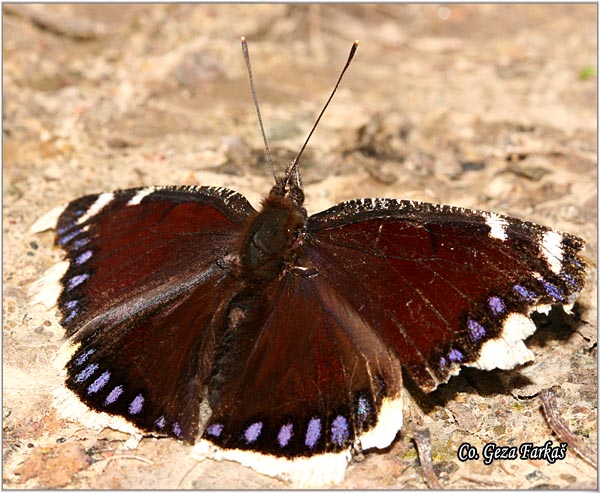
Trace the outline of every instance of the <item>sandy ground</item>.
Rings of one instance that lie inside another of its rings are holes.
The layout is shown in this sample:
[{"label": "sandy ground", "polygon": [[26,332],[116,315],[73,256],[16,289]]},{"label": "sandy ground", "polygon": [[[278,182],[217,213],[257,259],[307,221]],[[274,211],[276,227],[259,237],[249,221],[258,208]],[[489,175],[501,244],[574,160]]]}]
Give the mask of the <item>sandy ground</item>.
[{"label": "sandy ground", "polygon": [[[60,258],[49,233],[33,236],[28,229],[35,219],[51,208],[85,194],[151,184],[210,184],[234,188],[256,204],[271,186],[239,44],[239,35],[248,36],[263,116],[278,165],[282,168],[299,148],[335,80],[354,38],[362,40],[355,61],[305,154],[303,168],[309,214],[346,199],[369,196],[407,198],[496,211],[548,225],[586,238],[588,259],[597,258],[596,5],[369,6],[219,5],[44,5],[39,7],[5,6],[3,18],[3,316],[3,481],[9,488],[283,488],[287,485],[232,463],[195,462],[188,457],[189,447],[171,439],[144,439],[135,451],[122,450],[127,436],[107,429],[99,433],[57,418],[51,404],[51,391],[62,382],[51,360],[63,337],[54,312],[27,305],[27,286]],[[444,488],[597,488],[595,470],[573,454],[554,464],[533,460],[461,463],[455,454],[460,443],[514,445],[558,441],[544,420],[537,394],[541,388],[557,385],[558,407],[572,431],[594,450],[597,444],[596,271],[593,267],[575,318],[541,319],[538,334],[529,341],[537,361],[513,372],[465,372],[425,399],[408,390],[405,408],[406,429],[391,448],[349,466],[343,488],[425,488],[411,436],[411,426],[427,426],[432,432],[434,466]]]}]

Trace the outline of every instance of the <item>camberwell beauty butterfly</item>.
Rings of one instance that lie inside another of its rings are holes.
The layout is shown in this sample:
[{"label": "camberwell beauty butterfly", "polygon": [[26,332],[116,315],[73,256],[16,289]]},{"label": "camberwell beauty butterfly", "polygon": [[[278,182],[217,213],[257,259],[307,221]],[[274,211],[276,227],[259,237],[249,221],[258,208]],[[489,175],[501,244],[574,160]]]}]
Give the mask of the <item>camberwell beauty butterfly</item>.
[{"label": "camberwell beauty butterfly", "polygon": [[[56,243],[66,251],[66,261],[50,272],[62,285],[57,298],[68,340],[67,387],[93,410],[123,417],[143,431],[170,436],[196,444],[195,453],[240,461],[266,473],[300,480],[322,471],[329,480],[341,480],[348,462],[357,451],[389,446],[402,426],[402,367],[423,391],[432,391],[466,365],[482,369],[510,369],[534,357],[523,341],[537,329],[529,315],[558,303],[570,308],[584,284],[586,262],[577,254],[584,246],[582,239],[514,218],[448,206],[384,198],[349,200],[308,218],[304,205],[298,158],[291,163],[256,211],[242,195],[224,188],[171,186],[133,189],[80,197],[55,216]],[[200,403],[210,406],[210,417],[201,423]]]}]

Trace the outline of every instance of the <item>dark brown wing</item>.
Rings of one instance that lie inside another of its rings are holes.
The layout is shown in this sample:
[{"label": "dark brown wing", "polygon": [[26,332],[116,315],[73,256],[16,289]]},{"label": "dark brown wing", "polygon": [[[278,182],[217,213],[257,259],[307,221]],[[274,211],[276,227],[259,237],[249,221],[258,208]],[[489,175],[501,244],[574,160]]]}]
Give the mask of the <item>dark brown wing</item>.
[{"label": "dark brown wing", "polygon": [[70,203],[58,219],[56,243],[65,249],[69,267],[62,279],[63,288],[58,302],[63,315],[62,323],[69,336],[90,319],[103,313],[112,307],[160,286],[179,276],[185,277],[192,273],[200,273],[226,255],[235,253],[241,228],[249,216],[255,212],[244,197],[230,190],[213,187],[159,187],[127,190],[83,197]]},{"label": "dark brown wing", "polygon": [[[233,303],[243,311],[247,306],[246,318],[248,326],[235,326],[236,339],[227,346],[228,354],[237,354],[237,359],[220,368],[225,374],[217,396],[211,403],[213,414],[202,437],[224,448],[251,450],[283,457],[308,456],[319,453],[343,451],[362,441],[363,448],[388,446],[403,422],[400,401],[401,375],[399,361],[356,310],[342,298],[323,276],[311,274],[310,270],[296,269],[285,276],[281,282],[273,285],[271,293],[263,293],[266,301],[256,314],[251,309],[260,305],[243,296]],[[383,438],[374,431],[383,412],[388,418],[387,433]]]},{"label": "dark brown wing", "polygon": [[75,352],[66,367],[67,373],[66,385],[85,403],[95,410],[122,416],[143,430],[164,433],[193,443],[198,433],[199,410],[205,384],[214,362],[214,328],[224,324],[225,311],[236,285],[226,270],[216,265],[206,269],[199,275],[185,279],[179,278],[112,307],[104,313],[89,320],[73,337],[70,342],[75,345]]},{"label": "dark brown wing", "polygon": [[213,366],[214,348],[214,327],[223,326],[227,306],[240,285],[233,279],[231,261],[234,257],[243,225],[255,211],[242,196],[229,190],[210,187],[166,187],[128,190],[84,197],[70,203],[58,218],[56,243],[65,249],[68,267],[61,281],[61,292],[58,303],[63,315],[62,320],[74,352],[68,364],[66,385],[85,403],[96,410],[123,416],[144,430],[162,432],[193,442],[198,432],[198,414],[204,386]]},{"label": "dark brown wing", "polygon": [[460,364],[470,364],[484,369],[512,367],[529,359],[530,353],[521,341],[536,329],[528,314],[535,309],[541,310],[552,304],[571,305],[585,283],[585,262],[578,255],[584,244],[581,239],[534,224],[494,214],[423,203],[385,199],[366,199],[344,203],[309,218],[305,251],[308,258],[325,282],[364,319],[387,346],[392,348],[417,384],[426,391],[432,390],[458,371]]}]

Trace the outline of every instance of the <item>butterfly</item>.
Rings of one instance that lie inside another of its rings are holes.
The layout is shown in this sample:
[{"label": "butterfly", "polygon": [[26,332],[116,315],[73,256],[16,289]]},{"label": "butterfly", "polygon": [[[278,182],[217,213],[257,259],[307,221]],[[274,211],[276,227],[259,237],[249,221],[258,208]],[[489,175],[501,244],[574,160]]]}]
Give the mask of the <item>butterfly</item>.
[{"label": "butterfly", "polygon": [[[352,199],[309,217],[306,211],[298,155],[256,210],[240,193],[224,188],[205,186],[146,187],[85,196],[71,202],[55,216],[56,244],[65,251],[65,260],[52,274],[61,283],[57,301],[68,340],[66,385],[90,409],[122,417],[145,432],[173,437],[196,445],[195,454],[237,460],[265,473],[300,479],[309,471],[340,480],[351,457],[359,451],[389,446],[402,426],[402,368],[424,392],[431,392],[466,365],[482,369],[510,369],[534,358],[523,341],[537,329],[529,315],[560,304],[569,309],[584,286],[587,266],[580,253],[585,244],[581,238],[507,216],[449,206],[388,198]],[[201,418],[201,402],[210,408],[210,418]]]}]

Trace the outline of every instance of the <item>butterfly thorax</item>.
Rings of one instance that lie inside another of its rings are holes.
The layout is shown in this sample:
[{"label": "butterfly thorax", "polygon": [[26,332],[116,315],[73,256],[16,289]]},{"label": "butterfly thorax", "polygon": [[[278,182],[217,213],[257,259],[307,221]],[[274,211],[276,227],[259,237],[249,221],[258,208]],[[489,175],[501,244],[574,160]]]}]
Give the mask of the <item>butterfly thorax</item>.
[{"label": "butterfly thorax", "polygon": [[262,203],[262,210],[249,221],[242,235],[238,252],[243,275],[259,283],[268,282],[278,277],[288,264],[293,262],[300,239],[305,227],[307,217],[304,209],[287,196],[271,193]]}]

